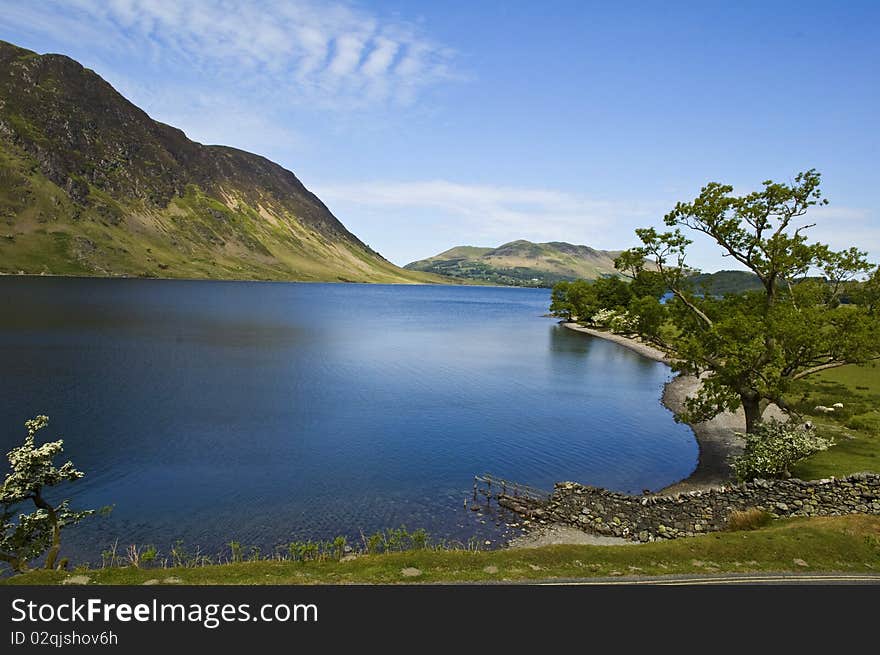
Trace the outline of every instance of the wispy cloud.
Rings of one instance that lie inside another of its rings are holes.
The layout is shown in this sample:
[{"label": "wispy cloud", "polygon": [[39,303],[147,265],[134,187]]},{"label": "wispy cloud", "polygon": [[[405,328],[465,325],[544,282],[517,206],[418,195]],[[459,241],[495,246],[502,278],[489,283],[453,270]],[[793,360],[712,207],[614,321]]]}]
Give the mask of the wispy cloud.
[{"label": "wispy cloud", "polygon": [[815,223],[815,227],[811,228],[807,233],[810,238],[827,244],[835,249],[845,249],[853,246],[868,252],[874,263],[880,263],[880,227],[874,217],[877,214],[866,209],[831,205],[812,208],[807,217],[809,223]]},{"label": "wispy cloud", "polygon": [[[394,233],[394,240],[412,244],[431,243],[483,245],[495,245],[515,239],[542,241],[559,240],[587,244],[601,248],[619,248],[634,244],[633,227],[646,223],[658,215],[661,207],[637,202],[600,200],[552,189],[470,184],[465,184],[446,180],[407,182],[374,182],[350,184],[312,184],[314,189],[330,207],[369,238],[374,234],[388,243],[393,243],[385,234]],[[387,252],[388,256],[401,261],[413,258],[411,246],[406,253]],[[437,253],[427,251],[424,256]]]},{"label": "wispy cloud", "polygon": [[[388,181],[348,184],[312,184],[313,189],[354,231],[382,248],[386,256],[401,264],[431,255],[454,245],[475,245],[490,246],[517,239],[537,241],[566,241],[606,249],[621,249],[636,245],[635,228],[653,225],[663,229],[662,216],[671,208],[666,201],[642,202],[620,199],[602,199],[554,189],[458,183],[447,179],[409,182]],[[872,224],[869,211],[844,207],[827,207],[811,211],[810,218],[818,224],[810,233],[811,238],[841,249],[856,244],[872,253],[880,252],[880,228]],[[695,233],[689,262],[705,271],[736,267],[736,263],[722,256],[718,247]]]},{"label": "wispy cloud", "polygon": [[289,104],[300,102],[332,109],[360,108],[377,102],[410,103],[423,88],[451,78],[453,51],[428,39],[416,26],[401,20],[385,18],[343,2],[319,2],[315,0],[258,0],[238,3],[219,0],[48,0],[39,2],[0,0],[0,24],[9,39],[17,32],[50,36],[53,40],[78,48],[84,45],[111,61],[121,55],[150,61],[156,68],[194,76],[207,75],[218,87],[237,87],[242,93],[267,93]]}]

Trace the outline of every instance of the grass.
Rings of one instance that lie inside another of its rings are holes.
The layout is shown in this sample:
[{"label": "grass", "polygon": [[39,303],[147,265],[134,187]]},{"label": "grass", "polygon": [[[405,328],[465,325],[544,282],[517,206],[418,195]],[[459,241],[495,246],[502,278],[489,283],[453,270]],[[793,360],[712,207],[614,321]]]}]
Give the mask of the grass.
[{"label": "grass", "polygon": [[[818,430],[834,438],[836,442],[834,446],[799,463],[792,472],[795,476],[808,479],[844,476],[855,472],[880,470],[880,363],[873,362],[863,365],[851,365],[825,371],[799,381],[788,397],[794,408],[812,421]],[[836,409],[832,414],[814,410],[818,406],[830,407],[836,403],[843,403],[843,408]]]},{"label": "grass", "polygon": [[[627,546],[605,546],[561,545],[530,549],[486,551],[448,551],[416,550],[375,555],[363,555],[349,561],[314,561],[298,562],[269,560],[194,567],[154,568],[116,567],[100,569],[78,569],[72,572],[38,570],[3,580],[2,584],[59,584],[72,575],[87,576],[90,584],[138,585],[148,581],[195,585],[210,584],[316,584],[480,582],[641,575],[732,572],[803,571],[880,572],[880,516],[852,516],[784,519],[758,530],[722,532],[686,539]],[[403,569],[416,569],[419,574],[406,576]]]},{"label": "grass", "polygon": [[751,508],[744,510],[737,510],[732,512],[727,520],[728,529],[732,531],[754,530],[766,526],[772,521],[772,517],[768,512],[755,508]]}]

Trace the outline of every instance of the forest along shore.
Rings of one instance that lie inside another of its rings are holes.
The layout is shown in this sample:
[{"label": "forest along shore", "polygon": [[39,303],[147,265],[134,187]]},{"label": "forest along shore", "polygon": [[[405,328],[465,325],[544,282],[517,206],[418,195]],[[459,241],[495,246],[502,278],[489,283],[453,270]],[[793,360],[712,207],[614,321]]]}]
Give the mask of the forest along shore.
[{"label": "forest along shore", "polygon": [[[740,408],[737,412],[725,412],[708,421],[690,424],[696,438],[699,449],[699,456],[697,466],[690,476],[659,491],[658,494],[669,495],[698,490],[703,490],[729,483],[733,477],[730,458],[741,453],[744,445],[743,439],[735,434],[745,432],[745,414]],[[611,341],[658,362],[671,364],[671,358],[659,348],[628,337],[585,327],[573,322],[563,322],[563,326],[574,331]],[[689,375],[679,375],[666,384],[662,396],[662,402],[671,412],[678,413],[683,409],[685,400],[696,392],[701,383],[699,378]],[[777,406],[769,406],[765,415],[782,419],[785,415]]]}]

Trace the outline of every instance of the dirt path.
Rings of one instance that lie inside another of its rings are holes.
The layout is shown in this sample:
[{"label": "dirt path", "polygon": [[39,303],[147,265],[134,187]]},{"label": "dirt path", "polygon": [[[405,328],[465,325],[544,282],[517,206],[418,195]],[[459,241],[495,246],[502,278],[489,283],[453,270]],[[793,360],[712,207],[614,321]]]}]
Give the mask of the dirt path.
[{"label": "dirt path", "polygon": [[560,524],[552,524],[517,537],[513,539],[507,547],[512,549],[519,548],[534,548],[551,545],[569,544],[582,545],[600,545],[604,546],[617,545],[638,545],[638,543],[627,539],[592,534],[571,526]]}]

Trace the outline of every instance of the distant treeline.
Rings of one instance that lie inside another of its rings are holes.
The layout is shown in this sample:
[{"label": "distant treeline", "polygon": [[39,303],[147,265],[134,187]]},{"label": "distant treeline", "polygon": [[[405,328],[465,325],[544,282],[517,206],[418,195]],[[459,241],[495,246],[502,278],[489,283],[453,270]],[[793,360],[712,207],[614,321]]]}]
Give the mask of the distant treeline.
[{"label": "distant treeline", "polygon": [[527,267],[519,267],[501,268],[477,261],[467,260],[462,258],[430,262],[417,269],[423,271],[454,278],[482,281],[496,285],[541,288],[550,288],[557,283],[565,280],[572,281],[576,278]]}]

